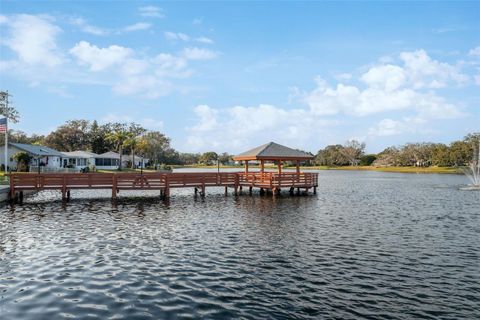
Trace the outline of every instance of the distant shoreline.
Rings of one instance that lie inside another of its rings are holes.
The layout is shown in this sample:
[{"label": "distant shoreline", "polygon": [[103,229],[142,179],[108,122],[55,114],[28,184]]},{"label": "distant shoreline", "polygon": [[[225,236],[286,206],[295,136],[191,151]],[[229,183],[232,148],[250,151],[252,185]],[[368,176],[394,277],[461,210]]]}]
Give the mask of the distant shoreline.
[{"label": "distant shoreline", "polygon": [[[445,174],[462,174],[461,170],[457,168],[451,167],[399,167],[395,166],[389,167],[361,166],[302,166],[300,170],[335,170],[358,171],[370,171],[385,172],[408,173],[421,173],[428,174],[432,173]],[[218,167],[214,165],[209,166],[195,165],[191,165],[189,166],[172,166],[172,168],[180,169],[181,168],[204,169],[215,169]],[[244,166],[230,166],[220,166],[220,169],[231,168],[236,168],[243,170]],[[266,169],[276,169],[276,166],[265,166]],[[287,166],[283,169],[295,169],[295,166]],[[259,169],[259,166],[250,165],[249,168]]]}]

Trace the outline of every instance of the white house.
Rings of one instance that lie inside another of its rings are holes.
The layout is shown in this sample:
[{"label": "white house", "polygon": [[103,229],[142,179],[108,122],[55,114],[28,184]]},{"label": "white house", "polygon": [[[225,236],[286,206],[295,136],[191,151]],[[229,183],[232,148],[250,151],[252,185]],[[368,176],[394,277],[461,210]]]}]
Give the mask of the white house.
[{"label": "white house", "polygon": [[[97,169],[114,170],[118,169],[120,161],[120,154],[115,152],[110,151],[99,155],[96,155],[95,160],[95,165]],[[122,168],[127,168],[133,159],[132,155],[122,155]],[[143,163],[144,167],[148,162],[148,159],[145,159],[140,156],[135,156],[135,167],[140,168]]]},{"label": "white house", "polygon": [[94,153],[86,151],[75,151],[71,152],[61,152],[64,156],[62,163],[62,167],[74,167],[78,169],[83,169],[87,167],[95,165],[95,160],[98,155]]},{"label": "white house", "polygon": [[[149,161],[149,159],[143,157],[138,155],[135,155],[135,159],[134,164],[136,168],[141,168],[143,165],[144,169],[145,167]],[[130,165],[133,161],[133,156],[131,155],[123,155],[122,158],[122,165],[123,167],[127,167],[130,162]]]},{"label": "white house", "polygon": [[118,153],[112,152],[108,152],[95,156],[95,165],[97,169],[114,170],[118,169],[120,160],[120,156]]},{"label": "white house", "polygon": [[[33,158],[28,165],[33,166],[43,166],[54,169],[62,167],[62,160],[64,156],[61,152],[51,148],[39,145],[35,145],[16,143],[8,143],[7,153],[8,155],[8,167],[12,170],[16,170],[17,166],[17,162],[13,158],[14,155],[20,152],[25,152],[29,154]],[[3,144],[0,148],[0,164],[5,165],[5,149]]]},{"label": "white house", "polygon": [[[17,152],[27,152],[32,158],[28,166],[43,166],[51,171],[55,171],[64,168],[72,167],[75,169],[82,169],[94,165],[97,169],[112,170],[118,169],[120,160],[120,155],[115,152],[107,152],[99,155],[91,152],[85,151],[61,152],[51,148],[43,146],[17,143],[8,143],[8,155],[9,159],[8,166],[12,171],[17,169],[17,164],[13,157]],[[133,157],[130,155],[122,155],[122,167],[125,168],[131,163]],[[147,163],[149,159],[144,159],[140,156],[135,156],[135,166],[138,168]],[[4,163],[4,147],[0,145],[0,165]]]}]

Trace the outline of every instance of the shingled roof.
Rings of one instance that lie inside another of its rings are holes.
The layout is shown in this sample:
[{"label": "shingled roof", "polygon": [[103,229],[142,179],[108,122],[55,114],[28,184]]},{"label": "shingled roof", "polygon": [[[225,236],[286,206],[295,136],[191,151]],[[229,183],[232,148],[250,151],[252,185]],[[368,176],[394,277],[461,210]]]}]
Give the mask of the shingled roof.
[{"label": "shingled roof", "polygon": [[9,145],[13,146],[28,153],[32,154],[35,156],[54,156],[63,157],[63,154],[56,150],[45,146],[17,143],[9,143]]},{"label": "shingled roof", "polygon": [[242,153],[238,155],[233,157],[234,160],[305,160],[314,158],[314,156],[302,151],[293,149],[273,142],[271,142],[255,148]]}]

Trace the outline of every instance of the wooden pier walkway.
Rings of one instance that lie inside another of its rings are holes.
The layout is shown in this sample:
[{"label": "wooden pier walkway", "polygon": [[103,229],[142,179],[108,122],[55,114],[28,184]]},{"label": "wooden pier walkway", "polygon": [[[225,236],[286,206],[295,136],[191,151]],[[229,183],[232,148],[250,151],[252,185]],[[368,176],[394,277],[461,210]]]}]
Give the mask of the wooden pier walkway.
[{"label": "wooden pier walkway", "polygon": [[87,189],[110,189],[112,193],[112,198],[116,198],[118,193],[122,190],[158,190],[162,198],[169,198],[171,188],[182,188],[191,187],[203,197],[207,187],[225,187],[226,194],[229,188],[233,188],[235,194],[244,187],[248,187],[251,194],[253,188],[260,188],[260,192],[269,191],[274,195],[279,193],[281,189],[288,188],[292,192],[296,187],[297,190],[304,189],[308,192],[311,188],[315,194],[318,183],[318,173],[291,173],[251,172],[245,173],[239,172],[212,173],[208,172],[191,172],[187,173],[55,173],[15,173],[9,174],[10,180],[10,199],[23,198],[23,191],[60,190],[63,199],[70,199],[70,190]]}]

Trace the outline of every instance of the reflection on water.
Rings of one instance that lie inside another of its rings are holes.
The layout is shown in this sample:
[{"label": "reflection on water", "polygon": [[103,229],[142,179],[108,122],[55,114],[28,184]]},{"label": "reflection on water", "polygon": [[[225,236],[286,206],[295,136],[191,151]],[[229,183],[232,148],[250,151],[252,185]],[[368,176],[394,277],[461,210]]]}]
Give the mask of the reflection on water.
[{"label": "reflection on water", "polygon": [[464,183],[461,176],[391,174],[370,172],[329,172],[320,173],[320,185],[317,196],[299,197],[223,196],[223,189],[208,189],[206,199],[193,197],[193,190],[175,190],[169,203],[162,202],[154,192],[148,197],[138,197],[138,193],[121,193],[122,198],[112,203],[106,190],[102,200],[92,199],[102,193],[72,192],[72,202],[62,204],[59,193],[47,192],[28,197],[23,205],[3,207],[0,211],[0,314],[2,319],[108,318],[132,319],[184,317],[199,318],[353,318],[366,317],[400,319],[410,318],[439,319],[479,318],[480,292],[480,193],[459,191],[458,186]]}]

